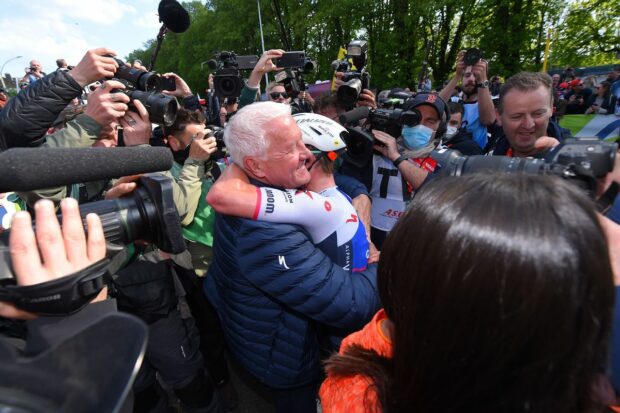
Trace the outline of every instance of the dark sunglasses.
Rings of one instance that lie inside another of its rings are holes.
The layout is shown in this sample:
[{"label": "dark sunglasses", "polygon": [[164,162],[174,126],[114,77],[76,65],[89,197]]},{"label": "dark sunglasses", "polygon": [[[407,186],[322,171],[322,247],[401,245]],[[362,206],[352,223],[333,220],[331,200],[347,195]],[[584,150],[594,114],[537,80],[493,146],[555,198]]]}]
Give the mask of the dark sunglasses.
[{"label": "dark sunglasses", "polygon": [[274,100],[278,99],[280,96],[285,99],[288,98],[288,94],[285,92],[271,92],[270,95],[270,97]]}]

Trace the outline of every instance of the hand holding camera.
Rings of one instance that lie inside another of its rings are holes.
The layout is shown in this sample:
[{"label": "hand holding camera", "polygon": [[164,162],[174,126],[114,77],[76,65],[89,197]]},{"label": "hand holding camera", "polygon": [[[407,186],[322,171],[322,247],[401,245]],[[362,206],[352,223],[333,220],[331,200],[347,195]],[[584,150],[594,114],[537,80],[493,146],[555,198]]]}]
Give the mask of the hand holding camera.
[{"label": "hand holding camera", "polygon": [[189,157],[195,159],[200,160],[207,161],[210,157],[217,149],[216,138],[212,136],[207,137],[211,131],[206,129],[198,133],[194,137],[190,147]]},{"label": "hand holding camera", "polygon": [[120,119],[120,123],[123,128],[123,138],[125,146],[135,146],[143,144],[148,144],[151,138],[152,130],[148,112],[144,105],[138,100],[133,100],[132,103],[136,111],[127,111],[124,116]]},{"label": "hand holding camera", "polygon": [[88,104],[84,113],[89,116],[99,124],[103,126],[108,125],[120,118],[124,116],[128,109],[129,97],[122,93],[112,93],[113,90],[120,89],[125,89],[125,86],[119,81],[110,80],[105,82],[89,95]]},{"label": "hand holding camera", "polygon": [[163,78],[171,82],[171,84],[162,91],[163,94],[176,97],[179,99],[183,99],[187,97],[192,96],[192,92],[190,88],[187,84],[181,77],[174,73],[169,72],[162,75]]},{"label": "hand holding camera", "polygon": [[111,56],[117,55],[113,50],[106,48],[96,48],[88,51],[74,69],[68,72],[81,87],[83,87],[100,79],[113,77],[119,66],[118,62]]},{"label": "hand holding camera", "polygon": [[[35,206],[36,231],[33,231],[30,215],[26,212],[18,212],[14,217],[9,241],[12,264],[18,286],[28,286],[51,281],[79,271],[103,259],[106,252],[106,245],[101,221],[95,213],[85,216],[89,234],[85,237],[82,221],[77,203],[74,199],[68,198],[61,202],[62,218],[62,229],[56,217],[53,203],[48,200],[40,200]],[[20,310],[12,304],[0,303],[0,315],[4,317],[27,319],[35,318],[34,314]],[[104,299],[108,292],[103,290],[95,301]]]}]

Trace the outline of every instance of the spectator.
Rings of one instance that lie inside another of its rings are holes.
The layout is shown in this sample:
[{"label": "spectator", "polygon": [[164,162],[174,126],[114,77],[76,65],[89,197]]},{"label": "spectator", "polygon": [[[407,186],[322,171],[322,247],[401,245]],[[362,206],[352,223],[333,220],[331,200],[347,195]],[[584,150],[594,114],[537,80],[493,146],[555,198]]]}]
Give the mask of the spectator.
[{"label": "spectator", "polygon": [[22,82],[28,82],[29,85],[32,85],[42,78],[46,75],[42,70],[42,67],[39,61],[35,60],[30,61],[30,65],[26,74],[22,79]]},{"label": "spectator", "polygon": [[613,70],[609,72],[608,77],[606,80],[611,86],[611,91],[612,95],[613,95],[620,99],[620,64],[619,66],[615,66]]},{"label": "spectator", "polygon": [[616,105],[616,97],[611,92],[611,83],[604,81],[594,88],[597,93],[593,93],[586,104],[587,108],[585,112],[587,114],[608,114],[613,113]]},{"label": "spectator", "polygon": [[57,66],[57,70],[62,71],[67,71],[69,70],[68,65],[65,59],[57,59],[56,62]]},{"label": "spectator", "polygon": [[498,96],[502,85],[502,81],[500,77],[496,75],[491,78],[490,86],[489,84],[489,90],[491,94],[492,97],[494,98]]},{"label": "spectator", "polygon": [[487,80],[488,62],[481,58],[475,65],[466,67],[464,60],[465,51],[461,51],[457,58],[455,74],[446,87],[439,94],[445,101],[449,100],[452,93],[458,82],[462,80],[462,86],[464,97],[462,102],[465,109],[463,121],[463,127],[468,131],[472,133],[474,141],[483,149],[487,144],[488,140],[487,133],[487,127],[491,125],[495,122],[495,110],[489,88],[489,81]]},{"label": "spectator", "polygon": [[562,82],[566,82],[568,83],[575,79],[576,77],[574,71],[574,69],[572,67],[568,66],[564,71],[562,74],[561,79]]},{"label": "spectator", "polygon": [[267,85],[266,90],[267,96],[269,101],[280,103],[285,103],[290,104],[291,98],[287,93],[282,83],[275,82],[271,82]]},{"label": "spectator", "polygon": [[573,80],[569,84],[571,90],[567,93],[565,97],[568,102],[565,114],[581,114],[585,113],[586,109],[588,108],[587,103],[590,98],[592,94],[592,90],[584,86],[583,80],[578,78]]},{"label": "spectator", "polygon": [[476,142],[473,141],[471,133],[461,127],[464,110],[462,103],[448,102],[448,106],[450,110],[450,118],[448,122],[447,128],[442,144],[446,147],[460,152],[464,155],[482,155],[483,152]]},{"label": "spectator", "polygon": [[552,80],[548,74],[535,72],[521,72],[507,79],[501,90],[497,111],[498,122],[504,133],[499,137],[492,155],[498,155],[519,157],[542,156],[548,147],[564,140],[568,132],[560,128],[551,118],[553,113],[552,104]]},{"label": "spectator", "polygon": [[[378,276],[379,290],[384,307],[365,328],[344,340],[339,354],[327,361],[327,378],[320,391],[323,412],[462,412],[484,411],[579,412],[604,411],[607,400],[598,399],[593,390],[604,372],[608,353],[614,295],[613,274],[605,234],[590,200],[573,185],[559,179],[532,175],[478,175],[469,177],[439,179],[426,186],[414,199],[412,206],[395,227],[383,249]],[[446,260],[445,251],[459,251]]]},{"label": "spectator", "polygon": [[7,103],[8,99],[8,96],[5,89],[1,87],[0,88],[0,109],[3,109]]},{"label": "spectator", "polygon": [[[316,412],[316,391],[322,376],[317,326],[323,324],[348,330],[359,328],[370,319],[378,304],[375,287],[375,265],[353,277],[315,247],[301,228],[295,225],[267,223],[217,214],[215,227],[214,259],[205,283],[205,293],[218,312],[232,354],[244,369],[272,390],[277,412]],[[305,164],[311,155],[301,140],[301,133],[287,106],[270,102],[260,102],[240,109],[225,129],[224,140],[234,162],[244,170],[255,185],[285,188],[298,188],[308,183],[310,176]]]}]

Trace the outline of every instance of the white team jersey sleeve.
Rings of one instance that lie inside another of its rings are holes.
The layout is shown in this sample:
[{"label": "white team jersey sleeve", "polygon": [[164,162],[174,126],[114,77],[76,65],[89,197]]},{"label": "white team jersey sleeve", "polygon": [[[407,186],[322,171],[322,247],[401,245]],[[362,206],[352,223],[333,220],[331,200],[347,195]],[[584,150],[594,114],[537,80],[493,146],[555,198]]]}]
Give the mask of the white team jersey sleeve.
[{"label": "white team jersey sleeve", "polygon": [[253,219],[271,222],[295,224],[303,226],[309,233],[314,243],[318,243],[322,241],[335,231],[345,219],[346,211],[335,202],[329,198],[315,192],[296,190],[282,190],[266,187],[257,188],[258,199]]}]

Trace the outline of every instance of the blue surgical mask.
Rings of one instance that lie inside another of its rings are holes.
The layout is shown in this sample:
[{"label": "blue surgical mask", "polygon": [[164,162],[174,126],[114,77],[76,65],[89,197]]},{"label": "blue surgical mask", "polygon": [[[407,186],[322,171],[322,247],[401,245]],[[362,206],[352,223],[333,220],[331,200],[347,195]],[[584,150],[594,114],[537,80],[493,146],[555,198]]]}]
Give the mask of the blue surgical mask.
[{"label": "blue surgical mask", "polygon": [[413,127],[404,126],[402,129],[402,136],[406,147],[411,150],[415,150],[420,149],[426,146],[431,141],[434,131],[430,128],[420,124]]}]

